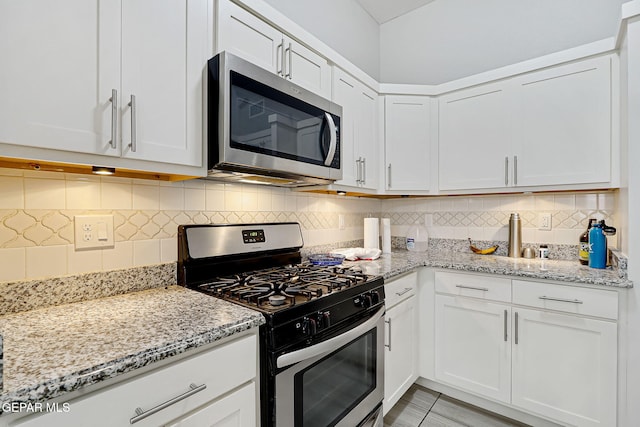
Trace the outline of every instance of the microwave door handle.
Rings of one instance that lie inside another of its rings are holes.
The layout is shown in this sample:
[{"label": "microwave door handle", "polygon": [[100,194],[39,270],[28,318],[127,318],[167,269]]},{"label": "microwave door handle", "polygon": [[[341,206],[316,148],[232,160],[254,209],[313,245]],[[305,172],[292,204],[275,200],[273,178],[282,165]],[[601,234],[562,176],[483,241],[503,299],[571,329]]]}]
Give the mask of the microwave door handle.
[{"label": "microwave door handle", "polygon": [[383,306],[369,319],[365,322],[353,328],[342,334],[319,343],[299,350],[284,354],[278,357],[276,363],[278,368],[286,367],[296,363],[329,353],[339,348],[357,338],[373,328],[384,315],[385,311]]},{"label": "microwave door handle", "polygon": [[[324,164],[325,166],[329,166],[332,164],[334,156],[336,151],[337,143],[337,130],[334,121],[332,117],[329,113],[325,112],[325,119],[329,127],[330,135],[330,143],[328,153],[325,159]],[[320,137],[322,138],[322,134]]]}]

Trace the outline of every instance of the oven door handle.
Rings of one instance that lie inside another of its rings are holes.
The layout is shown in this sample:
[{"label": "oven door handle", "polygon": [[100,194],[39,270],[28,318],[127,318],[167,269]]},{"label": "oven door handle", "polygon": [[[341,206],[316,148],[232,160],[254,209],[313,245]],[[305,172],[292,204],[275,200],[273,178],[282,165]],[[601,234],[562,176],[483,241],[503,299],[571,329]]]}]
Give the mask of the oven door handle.
[{"label": "oven door handle", "polygon": [[383,306],[367,321],[348,331],[342,334],[312,346],[288,353],[282,355],[277,358],[277,367],[281,368],[328,353],[337,349],[357,338],[375,326],[380,319],[384,316],[385,310]]}]

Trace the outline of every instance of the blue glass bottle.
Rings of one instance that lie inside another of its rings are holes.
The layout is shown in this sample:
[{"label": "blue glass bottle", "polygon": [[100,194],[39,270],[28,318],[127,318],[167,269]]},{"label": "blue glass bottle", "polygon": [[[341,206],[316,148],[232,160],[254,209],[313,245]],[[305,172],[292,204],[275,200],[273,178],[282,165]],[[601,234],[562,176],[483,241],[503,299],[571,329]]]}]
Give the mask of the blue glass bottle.
[{"label": "blue glass bottle", "polygon": [[596,222],[589,232],[589,259],[588,264],[590,268],[604,269],[606,268],[607,254],[607,242],[606,237],[603,232],[603,228],[602,223]]}]

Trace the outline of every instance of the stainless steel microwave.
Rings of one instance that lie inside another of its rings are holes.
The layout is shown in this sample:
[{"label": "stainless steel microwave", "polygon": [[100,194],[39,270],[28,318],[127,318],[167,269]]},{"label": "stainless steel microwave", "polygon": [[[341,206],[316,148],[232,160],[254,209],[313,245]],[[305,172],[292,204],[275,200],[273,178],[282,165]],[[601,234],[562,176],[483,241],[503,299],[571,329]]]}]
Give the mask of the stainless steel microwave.
[{"label": "stainless steel microwave", "polygon": [[325,184],[342,179],[340,127],[341,107],[243,59],[223,51],[208,61],[206,85],[207,102],[206,109],[206,138],[208,145],[208,176],[217,179],[261,183],[292,187]]}]

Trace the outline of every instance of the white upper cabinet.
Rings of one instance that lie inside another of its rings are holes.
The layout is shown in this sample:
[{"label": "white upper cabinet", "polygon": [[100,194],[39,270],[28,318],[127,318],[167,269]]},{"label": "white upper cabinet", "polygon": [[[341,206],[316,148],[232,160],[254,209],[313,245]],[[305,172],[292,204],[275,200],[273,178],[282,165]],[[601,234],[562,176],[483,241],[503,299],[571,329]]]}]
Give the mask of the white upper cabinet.
[{"label": "white upper cabinet", "polygon": [[517,160],[515,177],[517,186],[532,186],[566,184],[585,184],[611,181],[611,113],[612,109],[611,92],[611,58],[603,57],[541,71],[516,78],[518,100],[516,114],[519,131],[515,141],[514,154]]},{"label": "white upper cabinet", "polygon": [[40,0],[11,1],[1,0],[0,5],[0,55],[3,64],[0,69],[0,142],[17,145],[110,155],[119,155],[117,133],[112,134],[112,120],[117,119],[117,113],[113,118],[110,100],[113,91],[120,88],[120,1],[74,0],[51,2]]},{"label": "white upper cabinet", "polygon": [[367,87],[341,69],[334,67],[333,74],[333,101],[342,107],[341,126],[341,143],[343,178],[337,184],[376,190],[378,188],[380,171],[378,166],[380,146],[378,135],[378,94]]},{"label": "white upper cabinet", "polygon": [[237,5],[227,0],[219,0],[218,5],[217,43],[218,51],[228,51],[295,83],[327,99],[331,98],[331,69],[326,59],[307,48],[279,30]]},{"label": "white upper cabinet", "polygon": [[511,111],[509,107],[507,83],[503,82],[465,90],[442,96],[439,100],[439,189],[446,190],[492,188],[507,187],[510,181],[509,157],[513,135]]},{"label": "white upper cabinet", "polygon": [[[10,1],[2,0],[0,4],[0,54],[4,63],[0,70],[0,143],[98,155],[92,157],[54,154],[50,151],[37,152],[37,158],[43,160],[64,160],[72,163],[105,164],[112,166],[172,173],[169,167],[154,162],[200,167],[202,163],[202,74],[210,50],[208,20],[209,0],[158,1],[134,0],[123,2],[116,0],[96,1],[64,0],[53,5],[43,0]],[[104,155],[121,157],[106,160]],[[123,159],[143,160],[142,164]]]},{"label": "white upper cabinet", "polygon": [[572,185],[576,188],[608,187],[612,180],[612,116],[613,112],[611,84],[611,56],[605,56],[546,69],[499,82],[459,91],[439,97],[439,189],[445,191],[525,187],[545,189]]},{"label": "white upper cabinet", "polygon": [[385,143],[386,191],[430,191],[431,131],[431,113],[430,98],[425,96],[385,96]]},{"label": "white upper cabinet", "polygon": [[207,30],[207,0],[129,0],[122,3],[122,127],[123,155],[131,158],[198,166],[202,160],[202,72],[206,62]]}]

